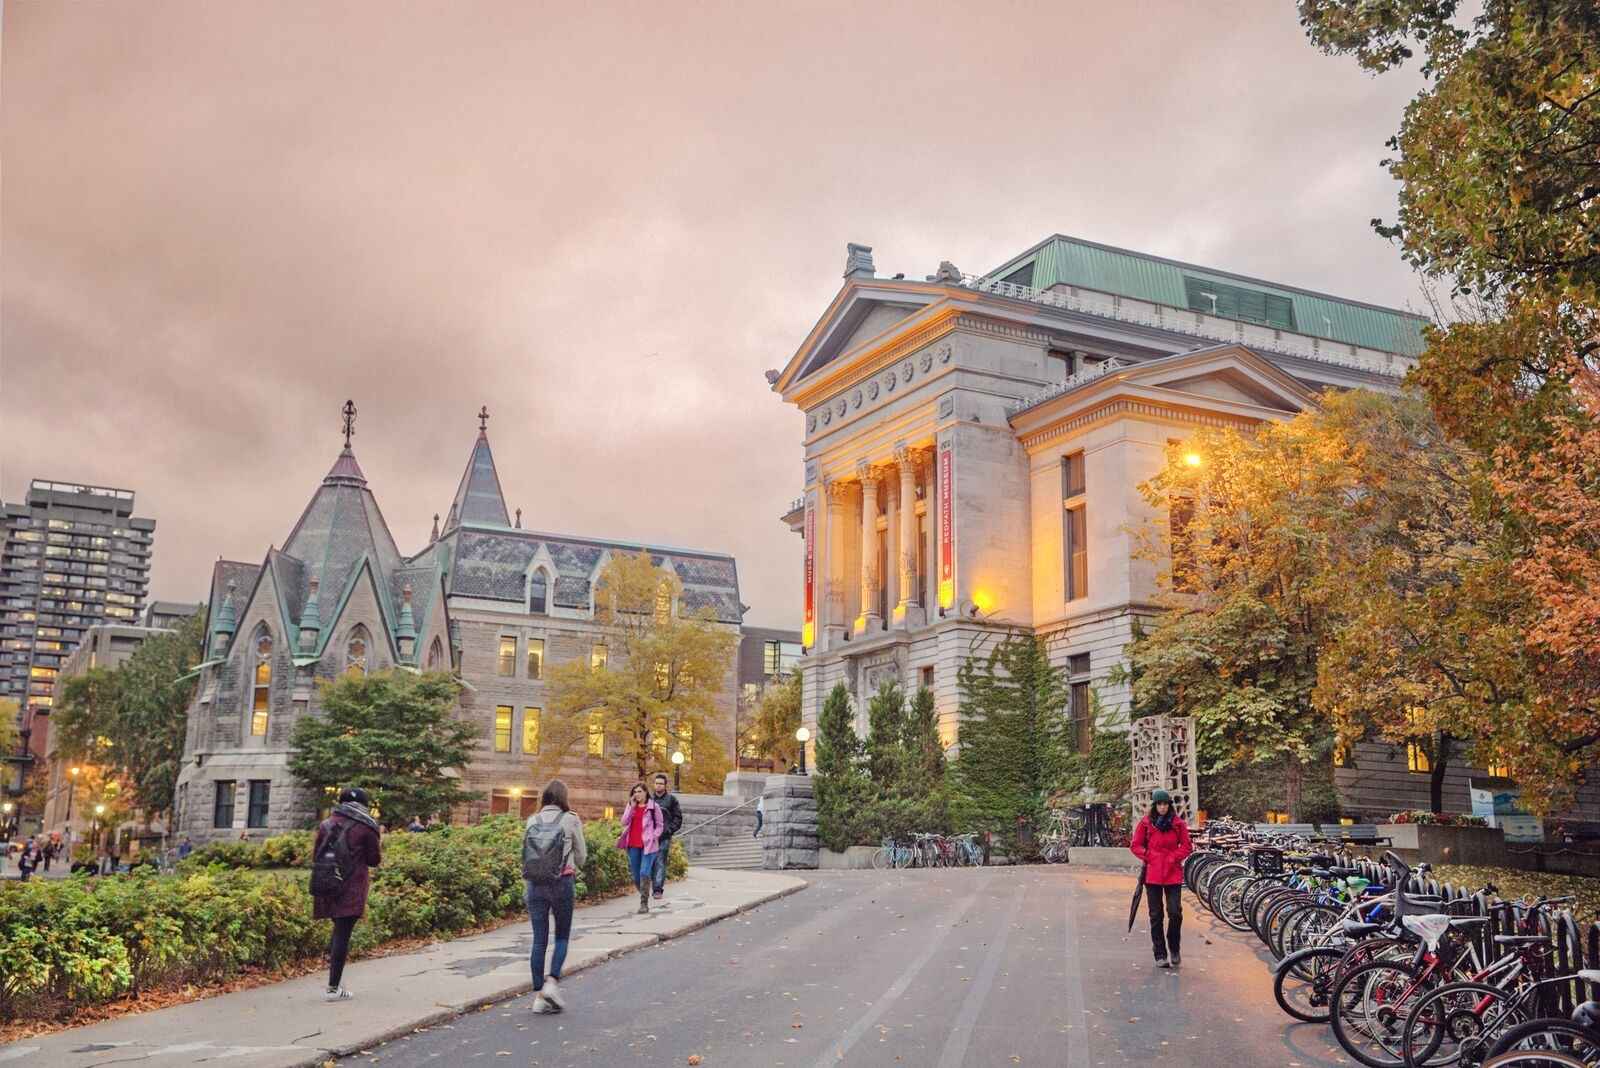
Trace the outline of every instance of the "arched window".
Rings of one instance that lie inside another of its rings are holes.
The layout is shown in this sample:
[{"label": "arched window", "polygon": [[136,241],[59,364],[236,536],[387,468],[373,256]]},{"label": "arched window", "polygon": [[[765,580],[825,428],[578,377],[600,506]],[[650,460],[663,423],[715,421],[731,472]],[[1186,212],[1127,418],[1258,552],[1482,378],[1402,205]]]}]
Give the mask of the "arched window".
[{"label": "arched window", "polygon": [[253,671],[251,732],[252,736],[266,737],[270,709],[273,639],[270,631],[263,627],[258,630],[254,644],[255,660]]},{"label": "arched window", "polygon": [[443,649],[441,640],[436,637],[431,644],[427,655],[426,664],[428,670],[440,668],[443,657]]},{"label": "arched window", "polygon": [[548,577],[542,568],[533,573],[530,582],[529,609],[532,614],[548,614],[549,590]]},{"label": "arched window", "polygon": [[368,658],[370,643],[367,631],[363,626],[358,626],[351,631],[347,642],[345,664],[345,673],[349,675],[366,675],[368,671]]}]

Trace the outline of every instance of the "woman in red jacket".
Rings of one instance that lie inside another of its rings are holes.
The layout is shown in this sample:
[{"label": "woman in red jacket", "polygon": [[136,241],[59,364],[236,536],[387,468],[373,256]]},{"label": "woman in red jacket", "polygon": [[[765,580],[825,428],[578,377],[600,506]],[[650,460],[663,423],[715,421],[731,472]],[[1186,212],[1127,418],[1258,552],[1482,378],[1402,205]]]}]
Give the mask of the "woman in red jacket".
[{"label": "woman in red jacket", "polygon": [[[1180,966],[1180,940],[1182,920],[1183,861],[1193,850],[1189,833],[1183,821],[1177,816],[1168,791],[1158,789],[1153,793],[1151,810],[1139,822],[1132,837],[1130,848],[1135,855],[1146,863],[1145,894],[1147,898],[1152,942],[1156,965],[1163,968]],[[1163,937],[1163,913],[1166,917],[1166,929]]]}]

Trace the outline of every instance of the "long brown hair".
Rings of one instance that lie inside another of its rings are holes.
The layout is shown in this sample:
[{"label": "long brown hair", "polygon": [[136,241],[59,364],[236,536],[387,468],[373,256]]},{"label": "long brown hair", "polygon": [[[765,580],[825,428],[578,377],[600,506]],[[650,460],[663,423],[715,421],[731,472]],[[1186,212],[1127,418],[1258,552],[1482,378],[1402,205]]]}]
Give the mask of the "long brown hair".
[{"label": "long brown hair", "polygon": [[644,796],[647,807],[651,797],[649,788],[643,780],[639,780],[630,789],[628,794],[629,804],[632,804],[633,791],[638,790],[643,791]]},{"label": "long brown hair", "polygon": [[563,812],[570,812],[567,783],[557,777],[548,782],[541,793],[540,802],[541,807],[552,805],[559,807]]}]

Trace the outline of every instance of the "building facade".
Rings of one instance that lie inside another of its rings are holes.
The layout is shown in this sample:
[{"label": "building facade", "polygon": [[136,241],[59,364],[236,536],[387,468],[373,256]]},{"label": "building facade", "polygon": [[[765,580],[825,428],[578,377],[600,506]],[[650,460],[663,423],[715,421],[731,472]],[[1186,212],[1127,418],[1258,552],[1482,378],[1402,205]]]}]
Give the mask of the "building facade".
[{"label": "building facade", "polygon": [[1156,612],[1157,564],[1136,557],[1137,529],[1149,513],[1137,486],[1162,468],[1168,445],[1204,427],[1249,427],[1296,414],[1327,387],[1394,390],[1422,346],[1420,316],[1056,235],[983,276],[965,275],[946,262],[923,282],[878,277],[868,247],[851,245],[842,288],[783,371],[768,373],[775,391],[805,414],[803,493],[784,518],[804,538],[804,722],[813,729],[823,698],[840,681],[853,695],[864,734],[866,698],[885,681],[934,689],[945,744],[956,742],[959,665],[1017,627],[1039,634],[1071,686],[1071,713],[1081,741],[1088,742],[1092,708],[1109,720],[1125,716],[1128,694],[1105,678],[1132,639],[1135,624]]},{"label": "building facade", "polygon": [[[198,840],[219,836],[262,835],[308,824],[325,800],[308,796],[288,772],[289,740],[298,718],[320,713],[318,684],[352,671],[455,669],[463,683],[458,715],[479,726],[481,741],[473,762],[461,772],[463,785],[486,795],[456,815],[469,819],[488,812],[532,812],[538,786],[528,766],[539,751],[543,710],[549,701],[545,665],[577,657],[599,665],[607,656],[605,633],[594,617],[594,582],[612,554],[647,551],[683,583],[685,611],[711,610],[720,624],[737,633],[743,613],[732,556],[526,530],[507,511],[487,433],[485,411],[464,473],[442,525],[437,515],[425,547],[408,558],[398,550],[346,437],[345,447],[286,540],[260,564],[219,561],[212,575],[210,641],[190,715],[175,830]],[[601,736],[561,767],[577,810],[595,815],[624,791],[615,741]],[[737,688],[727,679],[710,729],[731,752]]]},{"label": "building facade", "polygon": [[16,700],[27,752],[13,755],[6,789],[11,797],[21,797],[25,776],[48,751],[48,718],[59,671],[90,628],[103,622],[136,621],[143,610],[147,589],[155,520],[135,516],[133,491],[34,479],[22,504],[4,503],[5,535],[0,554],[0,697]]}]

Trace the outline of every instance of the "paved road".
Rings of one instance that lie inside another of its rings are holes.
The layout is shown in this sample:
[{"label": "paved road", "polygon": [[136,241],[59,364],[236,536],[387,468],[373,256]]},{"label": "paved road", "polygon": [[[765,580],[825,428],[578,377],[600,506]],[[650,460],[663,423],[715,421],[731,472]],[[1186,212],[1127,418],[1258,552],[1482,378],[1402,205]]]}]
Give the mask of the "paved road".
[{"label": "paved road", "polygon": [[1124,933],[1132,874],[1070,866],[922,871],[806,873],[812,887],[740,917],[573,976],[563,985],[570,1007],[561,1015],[532,1015],[529,994],[346,1060],[390,1066],[463,1064],[483,1056],[485,1065],[684,1065],[696,1054],[704,1067],[751,1066],[782,1068],[899,1065],[917,1068],[1138,1065],[1317,1067],[1342,1064],[1325,1026],[1291,1024],[1272,1001],[1269,970],[1243,937],[1222,927],[1187,902],[1183,969],[1177,972],[1152,968],[1143,916],[1131,936]]}]

